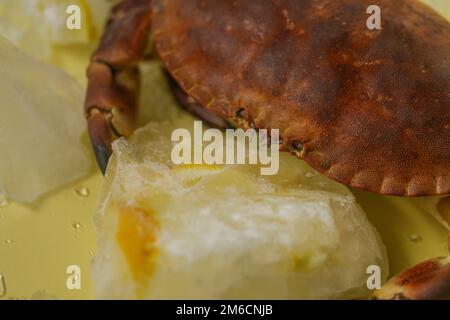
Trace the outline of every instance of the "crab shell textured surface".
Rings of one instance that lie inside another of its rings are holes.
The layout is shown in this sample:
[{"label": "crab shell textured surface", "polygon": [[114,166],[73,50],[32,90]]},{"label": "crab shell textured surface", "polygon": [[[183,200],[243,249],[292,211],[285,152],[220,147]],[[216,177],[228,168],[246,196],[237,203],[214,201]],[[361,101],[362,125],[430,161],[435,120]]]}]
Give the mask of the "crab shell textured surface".
[{"label": "crab shell textured surface", "polygon": [[377,0],[382,12],[382,30],[370,30],[365,26],[369,16],[366,12],[373,0],[283,0],[261,1],[246,0],[226,1],[220,0],[198,1],[172,0],[152,0],[151,31],[159,54],[168,71],[187,94],[191,96],[202,106],[224,118],[232,120],[245,127],[280,129],[282,150],[294,152],[320,172],[347,185],[384,194],[413,196],[450,193],[450,24],[431,9],[415,0]]}]

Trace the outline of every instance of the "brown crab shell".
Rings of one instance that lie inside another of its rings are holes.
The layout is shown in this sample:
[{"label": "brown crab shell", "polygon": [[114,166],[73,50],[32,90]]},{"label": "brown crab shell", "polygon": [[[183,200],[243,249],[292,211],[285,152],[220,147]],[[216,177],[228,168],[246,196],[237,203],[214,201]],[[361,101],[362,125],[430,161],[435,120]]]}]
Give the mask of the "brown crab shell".
[{"label": "brown crab shell", "polygon": [[385,194],[413,196],[450,193],[450,24],[431,9],[415,0],[378,0],[377,5],[381,7],[382,30],[370,30],[366,27],[367,9],[373,0],[279,0],[265,1],[243,0],[226,1],[222,0],[195,1],[175,0],[153,0],[152,5],[152,33],[159,54],[168,71],[185,91],[201,105],[225,118],[257,128],[279,129],[283,150],[294,152],[321,173],[350,186]]}]

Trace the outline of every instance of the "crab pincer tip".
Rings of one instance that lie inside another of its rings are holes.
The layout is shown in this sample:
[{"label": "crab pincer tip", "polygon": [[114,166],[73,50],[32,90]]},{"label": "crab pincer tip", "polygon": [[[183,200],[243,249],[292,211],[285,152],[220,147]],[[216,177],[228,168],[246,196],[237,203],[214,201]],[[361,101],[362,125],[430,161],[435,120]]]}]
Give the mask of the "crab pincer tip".
[{"label": "crab pincer tip", "polygon": [[97,163],[103,175],[105,175],[109,160],[112,154],[112,153],[111,149],[106,146],[102,144],[100,144],[92,143],[93,148]]},{"label": "crab pincer tip", "polygon": [[111,146],[112,142],[115,138],[114,134],[110,126],[109,114],[100,112],[94,109],[90,114],[88,118],[88,130],[89,136],[93,149],[98,165],[103,175],[105,174],[109,160],[112,154],[112,148]]}]

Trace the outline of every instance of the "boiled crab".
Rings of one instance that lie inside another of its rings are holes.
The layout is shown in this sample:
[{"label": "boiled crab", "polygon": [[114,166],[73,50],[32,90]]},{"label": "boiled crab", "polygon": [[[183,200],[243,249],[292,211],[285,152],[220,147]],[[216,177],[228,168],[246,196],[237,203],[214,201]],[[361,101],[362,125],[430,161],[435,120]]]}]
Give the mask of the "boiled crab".
[{"label": "boiled crab", "polygon": [[[100,167],[104,172],[111,152],[110,143],[118,136],[128,136],[133,130],[136,116],[139,85],[138,61],[146,57],[150,35],[153,40],[159,57],[173,81],[175,94],[186,108],[214,125],[221,126],[236,124],[245,128],[276,128],[280,130],[282,150],[294,153],[320,172],[349,186],[384,194],[411,196],[442,194],[450,194],[450,23],[417,0],[378,0],[383,16],[382,30],[368,30],[366,9],[373,3],[367,0],[229,0],[125,0],[115,7],[97,51],[93,54],[88,72],[89,83],[85,107],[89,133]],[[449,264],[439,281],[450,282]]]}]

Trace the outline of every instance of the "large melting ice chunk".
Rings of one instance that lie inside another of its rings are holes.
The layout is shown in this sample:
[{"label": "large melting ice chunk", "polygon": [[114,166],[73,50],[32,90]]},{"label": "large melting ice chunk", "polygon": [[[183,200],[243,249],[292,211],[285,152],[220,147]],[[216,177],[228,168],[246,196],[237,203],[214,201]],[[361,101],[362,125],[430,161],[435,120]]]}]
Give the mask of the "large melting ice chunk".
[{"label": "large melting ice chunk", "polygon": [[275,176],[260,176],[258,166],[174,166],[170,159],[171,146],[170,135],[174,127],[193,127],[190,119],[174,124],[162,124],[152,123],[137,131],[130,141],[120,139],[114,145],[114,155],[110,163],[97,218],[99,234],[99,245],[93,268],[98,298],[143,298],[148,299],[171,298],[189,299],[294,298],[353,298],[366,294],[367,268],[371,265],[380,266],[384,280],[389,271],[383,244],[352,195],[345,187],[315,173],[303,162],[288,154],[280,154],[280,173]]},{"label": "large melting ice chunk", "polygon": [[86,174],[91,166],[91,160],[87,148],[80,139],[85,128],[85,122],[82,115],[82,109],[84,93],[78,84],[71,79],[63,72],[53,67],[43,64],[16,49],[5,39],[0,36],[0,194],[14,200],[27,203],[35,200],[44,193]]}]

